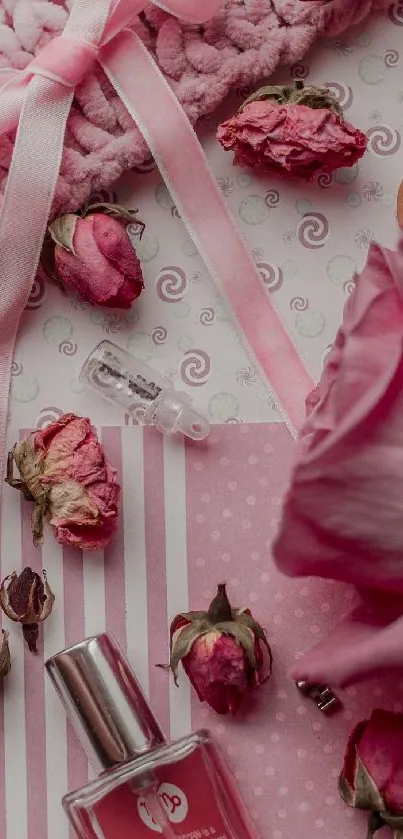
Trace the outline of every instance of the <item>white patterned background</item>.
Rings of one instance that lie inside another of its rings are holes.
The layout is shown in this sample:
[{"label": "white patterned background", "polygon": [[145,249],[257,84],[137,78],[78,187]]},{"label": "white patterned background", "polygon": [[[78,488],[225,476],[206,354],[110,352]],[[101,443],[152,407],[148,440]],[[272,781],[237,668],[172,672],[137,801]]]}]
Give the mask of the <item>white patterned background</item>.
[{"label": "white patterned background", "polygon": [[[327,83],[336,94],[347,118],[369,135],[369,150],[360,164],[312,184],[277,179],[233,167],[231,156],[220,148],[214,137],[218,122],[230,114],[250,91],[238,89],[218,114],[204,121],[200,134],[213,171],[266,282],[268,290],[315,377],[319,374],[324,356],[333,339],[356,271],[362,269],[371,237],[393,248],[398,230],[395,212],[396,191],[403,174],[403,93],[402,56],[403,12],[399,2],[387,13],[375,16],[339,40],[323,41],[305,63],[292,68],[294,75],[314,83]],[[84,358],[101,339],[109,337],[174,380],[177,386],[188,391],[213,422],[276,420],[276,412],[243,349],[228,312],[193,245],[152,160],[138,171],[131,171],[117,184],[115,192],[93,197],[117,201],[137,210],[147,227],[140,243],[135,224],[130,231],[143,265],[146,290],[128,313],[97,309],[64,295],[39,277],[20,329],[12,385],[12,425],[30,427],[63,409],[89,414],[95,423],[114,424],[120,420],[115,410],[83,392],[77,377]],[[275,81],[290,82],[290,70]]]}]

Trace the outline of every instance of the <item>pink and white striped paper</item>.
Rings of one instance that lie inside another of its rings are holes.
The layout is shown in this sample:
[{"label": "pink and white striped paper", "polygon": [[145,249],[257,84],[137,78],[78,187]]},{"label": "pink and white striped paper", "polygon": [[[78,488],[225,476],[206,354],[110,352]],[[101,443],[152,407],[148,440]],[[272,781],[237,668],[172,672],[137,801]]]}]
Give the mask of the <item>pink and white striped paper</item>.
[{"label": "pink and white striped paper", "polygon": [[[376,705],[402,709],[403,684],[375,683],[359,693],[354,687],[345,694],[346,710],[334,719],[325,719],[309,700],[302,699],[285,674],[294,657],[310,645],[350,606],[355,593],[334,584],[282,579],[270,561],[270,548],[291,461],[292,441],[283,424],[238,425],[215,426],[204,445],[164,438],[152,429],[105,427],[99,432],[111,461],[117,466],[124,491],[120,530],[104,554],[84,553],[60,547],[48,530],[42,552],[32,546],[30,530],[30,505],[12,489],[5,489],[1,566],[2,576],[28,563],[37,570],[45,566],[56,597],[55,611],[43,628],[40,656],[34,657],[24,649],[20,627],[10,624],[13,666],[0,699],[0,838],[10,839],[69,839],[69,829],[59,802],[65,792],[83,784],[92,773],[50,685],[44,678],[43,659],[67,645],[107,628],[127,648],[130,659],[168,736],[175,738],[201,726],[210,728],[220,741],[264,839],[305,839],[311,837],[358,839],[364,835],[363,816],[346,808],[337,794],[337,780],[347,734],[354,722]],[[168,624],[175,613],[190,608],[205,608],[214,594],[216,582],[226,580],[233,605],[248,605],[266,629],[275,655],[274,679],[256,693],[237,719],[219,718],[197,702],[184,677],[177,690],[166,672],[154,666],[168,661]]]}]

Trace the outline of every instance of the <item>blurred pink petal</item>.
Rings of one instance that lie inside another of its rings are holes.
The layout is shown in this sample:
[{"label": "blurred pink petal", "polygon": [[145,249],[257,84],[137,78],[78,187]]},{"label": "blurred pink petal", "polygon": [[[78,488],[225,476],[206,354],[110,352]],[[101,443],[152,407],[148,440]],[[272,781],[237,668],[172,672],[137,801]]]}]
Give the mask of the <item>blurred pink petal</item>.
[{"label": "blurred pink petal", "polygon": [[[351,633],[325,642],[297,663],[292,672],[293,678],[315,680],[320,676],[332,684],[344,684],[386,668],[403,666],[403,623],[397,616],[403,612],[403,245],[402,239],[396,253],[372,244],[366,266],[345,308],[344,321],[329,356],[303,431],[292,481],[285,503],[282,522],[274,548],[275,561],[280,569],[290,575],[315,575],[349,582],[366,591],[367,611],[362,613],[360,626],[352,619]],[[389,595],[392,604],[388,615],[384,605]]]}]

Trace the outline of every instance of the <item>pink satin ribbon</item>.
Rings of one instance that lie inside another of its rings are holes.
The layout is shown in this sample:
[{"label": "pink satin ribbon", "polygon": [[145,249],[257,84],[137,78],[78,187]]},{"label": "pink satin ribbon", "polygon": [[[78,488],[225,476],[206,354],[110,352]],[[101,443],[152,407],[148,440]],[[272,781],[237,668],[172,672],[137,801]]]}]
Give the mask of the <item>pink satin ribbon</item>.
[{"label": "pink satin ribbon", "polygon": [[[0,474],[4,472],[8,400],[13,352],[19,321],[34,281],[57,182],[63,148],[65,129],[75,89],[95,61],[99,62],[147,141],[184,223],[218,286],[227,298],[244,339],[245,347],[256,370],[261,373],[269,391],[273,388],[279,410],[293,435],[304,419],[304,400],[313,383],[273,305],[259,272],[226,207],[193,129],[161,72],[137,35],[127,27],[146,6],[145,0],[75,0],[64,33],[49,43],[24,71],[4,70],[0,75],[0,135],[18,127],[14,151],[0,218],[0,275],[1,279],[0,344]],[[188,22],[199,24],[209,19],[219,8],[222,0],[168,0],[164,3],[154,0],[155,5]]]}]

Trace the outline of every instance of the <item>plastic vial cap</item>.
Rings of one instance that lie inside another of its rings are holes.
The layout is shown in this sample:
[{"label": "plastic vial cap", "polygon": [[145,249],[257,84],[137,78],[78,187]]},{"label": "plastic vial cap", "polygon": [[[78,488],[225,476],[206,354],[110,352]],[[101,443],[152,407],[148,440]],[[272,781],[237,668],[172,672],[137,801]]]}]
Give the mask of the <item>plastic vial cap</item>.
[{"label": "plastic vial cap", "polygon": [[202,440],[207,437],[210,431],[210,424],[204,416],[193,410],[189,397],[184,393],[176,392],[174,389],[164,392],[162,397],[155,410],[154,419],[154,423],[159,430],[173,433],[178,431],[190,438],[196,440]]}]

